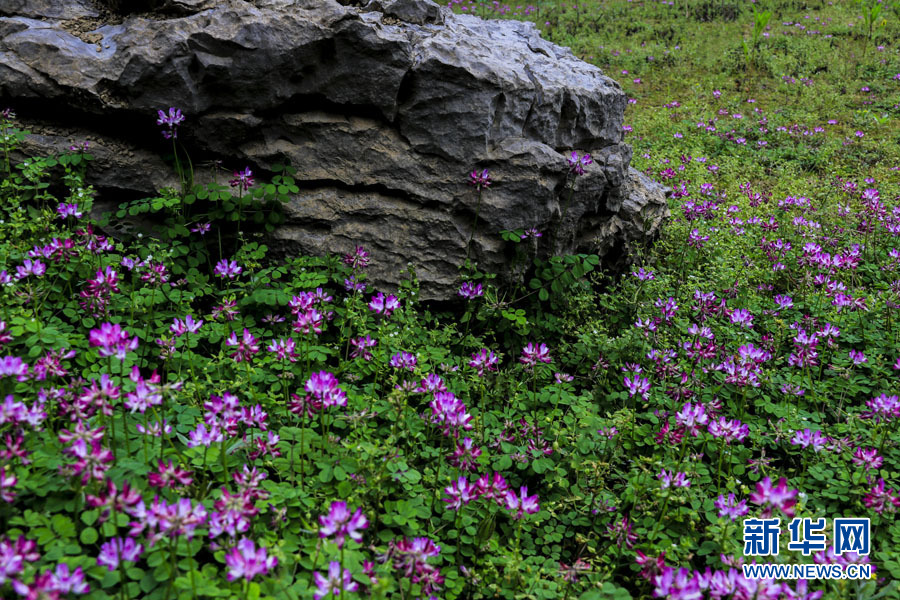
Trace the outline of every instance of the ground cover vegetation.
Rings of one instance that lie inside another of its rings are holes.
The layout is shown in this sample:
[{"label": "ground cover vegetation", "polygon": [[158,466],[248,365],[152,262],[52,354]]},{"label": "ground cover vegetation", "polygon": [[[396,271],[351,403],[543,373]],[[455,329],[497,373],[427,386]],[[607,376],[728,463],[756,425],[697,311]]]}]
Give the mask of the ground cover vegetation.
[{"label": "ground cover vegetation", "polygon": [[[200,177],[178,137],[191,120],[174,106],[147,117],[147,136],[163,134],[182,186],[127,204],[98,222],[91,215],[94,192],[84,181],[92,159],[89,145],[79,144],[60,156],[16,159],[25,132],[10,108],[1,113],[0,307],[0,595],[33,598],[621,598],[896,598],[900,570],[900,400],[898,394],[900,315],[900,7],[886,3],[610,2],[524,4],[452,2],[454,11],[528,20],[621,82],[630,98],[626,129],[638,167],[671,188],[672,219],[661,239],[635,251],[633,268],[617,276],[600,273],[598,256],[582,255],[534,261],[534,250],[552,231],[497,232],[532,269],[522,290],[501,290],[474,264],[463,265],[454,311],[418,301],[414,260],[400,289],[391,294],[368,285],[365,271],[372,258],[361,245],[338,257],[269,260],[263,238],[296,185],[289,165],[261,179],[244,166]],[[871,554],[783,551],[773,562],[874,564],[876,576],[866,581],[777,581],[742,577],[741,520],[746,517],[870,517]],[[153,235],[109,237],[107,225],[129,216],[156,219]],[[474,194],[491,194],[490,170],[465,173]],[[575,186],[590,157],[572,148],[567,184]]]}]

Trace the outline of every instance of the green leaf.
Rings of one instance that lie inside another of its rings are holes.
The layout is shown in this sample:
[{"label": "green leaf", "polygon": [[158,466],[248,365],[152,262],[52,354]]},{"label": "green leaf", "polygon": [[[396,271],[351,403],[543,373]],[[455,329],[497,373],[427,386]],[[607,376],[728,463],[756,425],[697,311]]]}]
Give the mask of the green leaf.
[{"label": "green leaf", "polygon": [[51,520],[51,526],[56,533],[61,537],[66,538],[71,538],[75,537],[75,525],[71,519],[61,514],[55,514]]},{"label": "green leaf", "polygon": [[94,544],[98,540],[99,536],[97,530],[92,527],[88,527],[82,531],[79,537],[80,540],[83,544],[88,545]]}]

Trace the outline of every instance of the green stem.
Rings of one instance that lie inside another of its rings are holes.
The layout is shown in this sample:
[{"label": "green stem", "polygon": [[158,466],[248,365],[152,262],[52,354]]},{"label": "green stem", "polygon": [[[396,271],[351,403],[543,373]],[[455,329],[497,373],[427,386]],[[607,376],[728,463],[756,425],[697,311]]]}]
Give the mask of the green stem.
[{"label": "green stem", "polygon": [[223,439],[221,442],[220,451],[222,471],[223,471],[223,483],[227,485],[228,475],[226,463],[226,438],[223,434]]}]

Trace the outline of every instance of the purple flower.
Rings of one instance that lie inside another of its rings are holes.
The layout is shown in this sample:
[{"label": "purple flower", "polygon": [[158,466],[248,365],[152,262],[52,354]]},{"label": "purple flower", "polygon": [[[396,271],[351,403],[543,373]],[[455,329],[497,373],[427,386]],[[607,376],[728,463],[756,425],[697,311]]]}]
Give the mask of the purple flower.
[{"label": "purple flower", "polygon": [[646,270],[642,267],[636,271],[631,274],[641,281],[649,281],[655,278],[654,272]]},{"label": "purple flower", "polygon": [[471,282],[464,282],[461,286],[457,294],[464,299],[471,300],[484,295],[482,284],[478,283],[473,285]]},{"label": "purple flower", "polygon": [[688,246],[694,247],[698,249],[703,249],[704,245],[709,239],[709,235],[701,235],[697,228],[691,230],[688,240]]},{"label": "purple flower", "polygon": [[314,594],[314,600],[321,600],[327,596],[332,595],[336,597],[341,595],[342,591],[353,592],[358,591],[358,584],[352,580],[351,573],[347,570],[343,570],[339,561],[330,561],[328,569],[328,574],[327,578],[317,571],[312,575],[317,588]]},{"label": "purple flower", "polygon": [[636,374],[632,377],[624,376],[623,384],[631,397],[638,395],[646,401],[649,397],[650,383],[647,379]]},{"label": "purple flower", "polygon": [[821,431],[812,431],[808,428],[801,431],[797,431],[791,441],[792,445],[798,445],[804,448],[812,447],[815,452],[818,452],[827,446],[827,438],[822,435]]},{"label": "purple flower", "polygon": [[453,394],[449,392],[434,392],[434,398],[430,404],[431,412],[431,422],[437,425],[441,425],[444,436],[450,436],[452,432],[455,438],[458,434],[459,430],[471,430],[472,426],[470,422],[472,418],[467,412],[466,406]]},{"label": "purple flower", "polygon": [[29,368],[28,364],[18,357],[14,356],[6,356],[0,359],[0,378],[7,377],[15,377],[17,381],[22,382],[27,381]]},{"label": "purple flower", "polygon": [[522,357],[520,357],[519,362],[525,365],[526,368],[530,369],[539,363],[549,363],[553,360],[550,356],[548,347],[543,343],[536,345],[530,342],[522,349]]},{"label": "purple flower", "polygon": [[557,384],[569,383],[574,380],[574,376],[564,373],[558,372],[554,374],[554,379]]},{"label": "purple flower", "polygon": [[362,246],[356,244],[354,251],[345,255],[343,259],[343,262],[355,270],[367,267],[370,261],[370,253]]},{"label": "purple flower", "polygon": [[390,316],[394,311],[401,306],[397,297],[393,295],[386,296],[380,292],[373,296],[368,305],[369,309],[377,314],[383,315],[386,317]]},{"label": "purple flower", "polygon": [[195,430],[188,432],[189,441],[186,443],[189,448],[200,446],[209,447],[214,443],[218,443],[224,441],[224,436],[217,423],[213,423],[208,430],[206,424],[200,423]]},{"label": "purple flower", "polygon": [[484,377],[486,371],[496,371],[498,360],[494,353],[486,348],[484,348],[472,355],[468,364],[477,371],[478,377]]},{"label": "purple flower", "polygon": [[616,542],[617,547],[621,547],[623,542],[628,549],[633,547],[634,543],[637,539],[637,534],[633,533],[630,518],[626,516],[619,520],[614,522],[607,526],[607,531]]},{"label": "purple flower", "polygon": [[214,270],[214,274],[221,277],[226,277],[230,279],[233,279],[242,272],[242,268],[233,260],[229,262],[227,259],[218,260]]},{"label": "purple flower", "polygon": [[203,320],[195,321],[193,317],[189,313],[184,320],[176,318],[173,319],[173,323],[170,327],[170,331],[178,338],[187,333],[195,333],[199,330],[203,323]]},{"label": "purple flower", "polygon": [[499,505],[505,505],[505,497],[508,490],[508,485],[504,477],[499,472],[494,472],[492,477],[486,474],[478,479],[475,483],[479,496],[489,499],[494,499]]},{"label": "purple flower", "polygon": [[469,175],[469,184],[475,187],[479,191],[490,186],[491,184],[491,178],[488,169],[484,169],[479,173],[476,168]]},{"label": "purple flower", "polygon": [[515,512],[513,519],[519,519],[523,518],[524,514],[536,514],[539,510],[538,495],[528,496],[528,490],[527,486],[521,486],[519,496],[511,490],[506,492],[505,503],[505,508]]},{"label": "purple flower", "polygon": [[854,452],[851,461],[858,466],[863,466],[866,471],[879,468],[883,463],[883,459],[875,448],[869,448],[857,447]]},{"label": "purple flower", "polygon": [[877,424],[883,421],[888,422],[895,418],[900,417],[900,399],[895,395],[890,395],[882,394],[866,402],[869,411],[862,413],[861,417],[867,419],[874,418]]},{"label": "purple flower", "polygon": [[458,468],[462,471],[476,471],[476,461],[482,452],[480,448],[476,446],[471,438],[467,437],[457,443],[456,447],[448,460],[451,465]]},{"label": "purple flower", "polygon": [[720,417],[717,419],[709,421],[708,428],[708,432],[715,438],[722,438],[726,444],[734,441],[742,442],[749,434],[749,428],[746,424],[742,424],[738,419],[731,420],[724,417]]},{"label": "purple flower", "polygon": [[777,304],[780,309],[787,309],[793,307],[793,303],[792,299],[788,296],[784,295],[776,295],[774,298],[775,303]]},{"label": "purple flower", "polygon": [[333,537],[338,547],[342,548],[347,537],[358,543],[362,541],[362,530],[367,528],[368,522],[359,507],[352,515],[345,502],[341,501],[336,501],[331,504],[328,515],[319,516],[319,521],[322,526],[319,531],[319,538],[326,538]]},{"label": "purple flower", "polygon": [[752,328],[753,324],[753,316],[747,309],[737,309],[732,312],[730,317],[731,323],[738,325],[745,328]]},{"label": "purple flower", "polygon": [[84,574],[81,566],[70,572],[68,565],[64,563],[59,563],[53,573],[51,573],[52,587],[54,591],[64,594],[85,594],[91,590],[88,585],[84,580]]},{"label": "purple flower", "polygon": [[312,374],[305,384],[305,389],[309,398],[319,403],[324,407],[335,406],[347,406],[347,401],[346,394],[339,386],[339,381],[332,373],[324,371],[320,371]]},{"label": "purple flower", "polygon": [[158,110],[158,116],[157,125],[162,125],[168,127],[162,131],[163,136],[167,139],[177,138],[177,126],[181,124],[185,119],[180,109],[170,107],[167,114],[162,110]]},{"label": "purple flower", "polygon": [[462,506],[478,498],[479,493],[477,487],[468,481],[466,477],[462,476],[448,486],[444,490],[447,495],[443,501],[448,503],[447,508],[452,510],[459,511]]},{"label": "purple flower", "polygon": [[244,328],[242,338],[239,340],[236,332],[232,332],[230,336],[225,342],[226,346],[233,347],[237,349],[229,355],[233,359],[237,362],[249,361],[253,355],[259,352],[259,346],[256,339],[248,329]]},{"label": "purple flower", "polygon": [[683,487],[685,488],[690,487],[690,482],[687,478],[687,474],[683,472],[677,472],[671,473],[664,469],[656,477],[661,480],[661,489],[666,489],[670,487]]},{"label": "purple flower", "polygon": [[617,428],[613,426],[608,428],[604,427],[597,430],[597,433],[602,436],[609,440],[616,436],[619,432]]},{"label": "purple flower", "polygon": [[13,490],[18,482],[17,478],[12,470],[12,467],[9,468],[9,472],[7,472],[7,466],[5,465],[0,466],[0,499],[1,499],[8,503],[12,503],[17,495]]},{"label": "purple flower", "polygon": [[694,405],[689,402],[684,404],[681,410],[676,413],[676,423],[680,426],[684,427],[687,433],[690,433],[693,437],[697,437],[701,427],[707,425],[709,418],[703,405],[699,403]]},{"label": "purple flower", "polygon": [[719,510],[718,517],[729,517],[733,523],[739,517],[746,515],[749,511],[746,499],[736,503],[736,498],[734,493],[729,493],[727,500],[724,495],[720,495],[713,505]]},{"label": "purple flower", "polygon": [[76,219],[82,218],[83,214],[79,209],[78,204],[66,203],[60,203],[56,209],[60,219],[64,220],[70,216]]},{"label": "purple flower", "polygon": [[584,175],[585,171],[583,168],[593,163],[590,154],[585,154],[580,157],[577,151],[573,151],[567,160],[569,168],[569,172],[574,174],[577,176]]},{"label": "purple flower", "polygon": [[40,277],[44,275],[46,271],[46,265],[39,260],[24,259],[23,265],[16,267],[16,279],[20,280],[33,274],[36,277]]},{"label": "purple flower", "polygon": [[238,188],[240,194],[247,191],[254,183],[252,172],[249,167],[245,167],[242,171],[236,171],[233,173],[234,179],[230,180],[229,183],[232,188]]},{"label": "purple flower", "polygon": [[364,360],[368,361],[372,359],[373,355],[368,349],[377,345],[377,340],[373,339],[368,335],[362,337],[352,338],[349,343],[354,347],[350,355],[353,358],[361,358]]},{"label": "purple flower", "polygon": [[102,323],[100,329],[93,329],[90,331],[89,338],[90,345],[99,347],[100,356],[104,357],[115,356],[120,360],[124,360],[128,352],[136,350],[138,346],[138,337],[131,338],[129,333],[118,324],[108,323]]},{"label": "purple flower", "polygon": [[520,237],[520,239],[527,239],[532,238],[536,239],[542,237],[542,233],[533,227],[524,231],[524,232]]},{"label": "purple flower", "polygon": [[862,351],[851,349],[849,352],[849,357],[855,366],[857,366],[863,363],[867,362],[867,359]]},{"label": "purple flower", "polygon": [[879,514],[883,514],[885,511],[891,514],[895,513],[900,507],[900,496],[896,495],[894,488],[886,488],[886,483],[883,478],[879,478],[875,485],[867,494],[864,498],[864,504]]},{"label": "purple flower", "polygon": [[225,554],[225,563],[228,568],[227,581],[233,581],[239,578],[243,578],[249,581],[257,575],[267,573],[277,565],[277,559],[273,556],[268,556],[265,547],[261,546],[257,549],[253,541],[247,538],[242,538],[235,547]]},{"label": "purple flower", "polygon": [[207,222],[208,223],[199,223],[194,227],[190,229],[191,232],[198,233],[203,236],[210,231],[211,227],[211,223]]},{"label": "purple flower", "polygon": [[367,289],[367,284],[358,280],[354,274],[349,277],[344,279],[344,285],[345,289],[349,292],[363,292]]},{"label": "purple flower", "polygon": [[296,343],[293,338],[283,338],[276,340],[272,340],[267,348],[268,351],[276,353],[277,358],[282,361],[287,360],[293,363],[297,361],[298,357],[296,353]]},{"label": "purple flower", "polygon": [[762,505],[764,509],[760,516],[763,518],[770,518],[774,510],[777,509],[784,513],[785,516],[791,518],[795,515],[793,507],[796,503],[796,498],[799,492],[797,489],[789,490],[787,484],[786,478],[782,477],[776,486],[772,485],[771,478],[767,477],[756,484],[756,491],[750,496],[750,500],[756,504]]},{"label": "purple flower", "polygon": [[398,369],[404,369],[410,371],[414,371],[417,363],[417,357],[414,355],[407,352],[401,352],[391,356],[390,361],[391,366]]},{"label": "purple flower", "polygon": [[671,567],[664,566],[661,574],[654,576],[653,583],[655,587],[653,597],[675,600],[702,600],[703,596],[698,577],[688,569],[682,567],[677,570]]},{"label": "purple flower", "polygon": [[98,565],[105,566],[111,571],[117,569],[121,560],[125,560],[135,562],[141,555],[143,551],[143,545],[135,543],[135,540],[130,537],[123,538],[117,537],[103,544],[97,560]]}]

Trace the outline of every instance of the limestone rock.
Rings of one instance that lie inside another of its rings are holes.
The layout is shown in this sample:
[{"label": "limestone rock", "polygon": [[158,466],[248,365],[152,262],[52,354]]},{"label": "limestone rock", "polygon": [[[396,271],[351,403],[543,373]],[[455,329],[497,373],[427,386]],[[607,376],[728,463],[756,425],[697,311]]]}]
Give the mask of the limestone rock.
[{"label": "limestone rock", "polygon": [[[272,236],[283,252],[346,252],[357,243],[372,248],[375,287],[391,287],[408,261],[417,265],[424,298],[446,298],[455,291],[477,211],[479,220],[470,251],[482,270],[508,275],[509,250],[500,240],[499,231],[535,227],[545,233],[537,249],[542,254],[588,251],[612,256],[657,230],[667,211],[663,190],[629,168],[631,152],[621,133],[626,97],[618,84],[568,51],[543,40],[532,24],[509,20],[491,21],[453,13],[429,0],[218,0],[146,0],[146,12],[113,14],[119,5],[110,0],[96,6],[84,0],[71,3],[85,17],[77,27],[48,0],[7,0],[0,18],[0,94],[37,134],[28,143],[34,153],[62,145],[71,138],[96,140],[98,149],[118,149],[99,156],[88,176],[106,200],[150,194],[174,178],[159,157],[169,151],[155,124],[156,110],[179,106],[186,118],[178,136],[197,161],[219,159],[230,166],[264,172],[278,162],[296,166],[302,190],[287,207],[288,222]],[[567,156],[574,150],[595,156],[570,195]],[[466,183],[468,172],[489,168],[494,184],[480,196]]]}]

